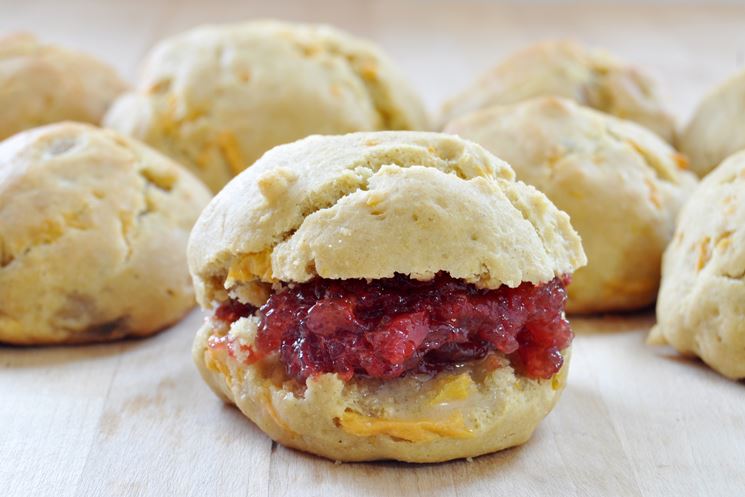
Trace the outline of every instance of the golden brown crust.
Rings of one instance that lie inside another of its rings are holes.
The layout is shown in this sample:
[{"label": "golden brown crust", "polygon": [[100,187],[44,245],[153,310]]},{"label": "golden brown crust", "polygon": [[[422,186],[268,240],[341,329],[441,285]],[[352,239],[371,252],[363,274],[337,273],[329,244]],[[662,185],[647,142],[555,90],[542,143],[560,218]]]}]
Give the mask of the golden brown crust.
[{"label": "golden brown crust", "polygon": [[126,90],[127,86],[109,66],[91,56],[61,47],[42,43],[30,34],[16,34],[0,38],[0,140],[24,130],[45,124],[69,120],[99,124],[109,106],[116,96]]},{"label": "golden brown crust", "polygon": [[327,26],[258,21],[240,24],[200,27],[160,42],[148,56],[137,90],[120,98],[106,117],[106,125],[143,140],[188,166],[215,191],[272,147],[314,134],[336,134],[357,131],[387,129],[428,129],[428,118],[423,105],[388,58],[375,46]]},{"label": "golden brown crust", "polygon": [[578,105],[572,101],[553,97],[541,97],[515,104],[485,109],[455,120],[446,127],[447,131],[478,142],[513,166],[519,178],[544,192],[556,206],[569,214],[573,225],[579,232],[590,263],[575,273],[568,289],[570,299],[567,308],[571,312],[609,312],[641,308],[653,304],[658,287],[661,255],[672,235],[678,210],[696,184],[694,176],[683,170],[685,159],[657,136],[640,126]]},{"label": "golden brown crust", "polygon": [[558,40],[535,44],[517,52],[480,78],[470,87],[444,104],[442,114],[443,123],[477,110],[497,105],[511,104],[536,97],[553,96],[571,99],[581,104],[612,115],[633,121],[652,130],[671,144],[675,137],[675,123],[673,118],[664,108],[651,78],[644,72],[620,60],[603,50],[584,47],[570,40]]},{"label": "golden brown crust", "polygon": [[569,273],[586,262],[580,241],[564,213],[558,210],[539,191],[515,180],[512,169],[476,144],[445,134],[416,132],[379,132],[331,136],[315,136],[273,149],[221,191],[200,216],[189,242],[189,261],[200,303],[204,306],[225,298],[225,292],[260,282],[303,282],[315,276],[338,279],[391,277],[399,273],[426,280],[439,271],[492,289],[504,284],[514,287],[524,281],[541,282]]},{"label": "golden brown crust", "polygon": [[0,145],[0,341],[19,344],[79,343],[110,340],[131,335],[139,336],[151,334],[180,319],[193,305],[193,292],[186,265],[185,249],[189,231],[201,209],[209,201],[209,193],[204,186],[175,163],[137,142],[89,125],[60,123],[17,134]]},{"label": "golden brown crust", "polygon": [[650,343],[669,344],[682,353],[696,355],[718,372],[732,379],[745,379],[745,249],[745,152],[740,152],[726,160],[703,180],[681,212],[674,239],[665,252],[662,271],[662,281],[657,304],[657,324],[650,334]]},{"label": "golden brown crust", "polygon": [[745,130],[742,117],[745,112],[745,71],[741,71],[711,91],[700,103],[679,139],[679,148],[690,158],[692,170],[700,176],[706,175],[730,155],[745,148]]}]

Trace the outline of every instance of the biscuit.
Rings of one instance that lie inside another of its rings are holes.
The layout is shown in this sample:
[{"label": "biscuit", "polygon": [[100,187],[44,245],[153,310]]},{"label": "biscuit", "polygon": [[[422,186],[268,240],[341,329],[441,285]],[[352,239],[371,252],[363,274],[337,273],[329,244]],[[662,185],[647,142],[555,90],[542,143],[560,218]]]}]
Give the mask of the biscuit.
[{"label": "biscuit", "polygon": [[400,273],[420,279],[430,278],[438,271],[493,289],[503,284],[515,287],[522,281],[537,283],[565,274],[584,264],[584,252],[568,217],[536,189],[515,180],[513,168],[474,143],[437,133],[377,132],[352,134],[335,137],[314,136],[271,151],[216,196],[198,219],[189,243],[189,264],[196,285],[198,302],[205,307],[224,297],[227,274],[241,275],[240,282],[307,281],[314,276],[333,279],[384,278]]},{"label": "biscuit", "polygon": [[442,123],[446,122],[473,111],[495,105],[512,104],[535,97],[554,96],[572,99],[585,106],[635,122],[650,129],[670,143],[675,139],[675,123],[673,117],[664,109],[652,79],[645,72],[618,59],[604,50],[584,47],[572,41],[560,40],[536,44],[517,52],[477,80],[468,88],[445,103],[442,110]]},{"label": "biscuit", "polygon": [[[512,168],[477,145],[453,136],[420,132],[378,132],[331,136],[313,136],[271,150],[229,184],[209,204],[194,227],[189,244],[189,263],[200,304],[212,313],[194,341],[193,356],[205,380],[219,396],[234,404],[274,440],[288,446],[342,461],[393,459],[415,462],[432,462],[474,456],[524,443],[559,398],[567,374],[569,347],[561,349],[560,368],[544,379],[529,377],[516,370],[508,356],[500,353],[425,375],[407,373],[396,378],[326,372],[298,381],[289,376],[285,357],[296,353],[289,349],[255,360],[263,327],[273,299],[282,299],[306,285],[342,285],[351,281],[361,289],[382,281],[411,281],[414,286],[449,278],[483,289],[535,288],[586,263],[580,240],[565,214],[554,207],[542,193],[515,180]],[[357,302],[364,296],[358,292],[350,297]],[[362,340],[374,340],[369,333]]]},{"label": "biscuit", "polygon": [[681,212],[674,238],[664,254],[661,285],[657,305],[657,324],[650,333],[649,342],[653,344],[668,344],[684,354],[699,356],[704,362],[724,376],[734,379],[745,378],[745,242],[745,151],[730,157],[703,180]]},{"label": "biscuit", "polygon": [[[550,380],[533,380],[518,375],[508,363],[488,372],[481,372],[479,365],[466,365],[458,370],[440,373],[432,380],[424,382],[409,376],[386,382],[362,379],[346,383],[334,374],[325,374],[308,380],[306,389],[301,394],[277,382],[275,370],[244,365],[224,352],[211,350],[207,342],[212,330],[208,322],[199,331],[193,347],[194,359],[203,378],[219,397],[234,404],[266,434],[283,445],[338,461],[365,461],[390,459],[419,463],[438,462],[481,455],[523,444],[528,441],[539,423],[556,405],[566,384],[571,352],[566,349],[563,368]],[[252,320],[240,320],[230,332],[239,337],[250,335],[257,324]]]},{"label": "biscuit", "polygon": [[428,119],[422,103],[389,59],[375,46],[327,26],[262,21],[239,24],[201,27],[160,42],[149,54],[136,90],[120,98],[106,117],[106,125],[140,139],[188,166],[215,192],[272,147],[313,134],[338,134],[355,131],[394,129],[427,129]]},{"label": "biscuit", "polygon": [[30,34],[17,34],[0,38],[0,140],[24,130],[45,124],[68,120],[99,124],[105,112],[116,96],[126,90],[127,86],[109,66],[90,56],[54,45],[43,44]]},{"label": "biscuit", "polygon": [[745,125],[742,121],[742,116],[745,111],[745,70],[735,75],[713,90],[702,100],[680,137],[678,143],[680,150],[686,154],[691,162],[691,169],[700,176],[704,176],[730,155],[745,148]]},{"label": "biscuit", "polygon": [[520,179],[543,191],[556,206],[569,214],[573,225],[580,234],[589,260],[588,265],[575,273],[568,289],[569,295],[568,311],[581,313],[618,311],[642,308],[653,303],[658,289],[661,255],[672,235],[678,210],[695,184],[695,177],[684,169],[685,159],[657,136],[638,125],[581,106],[569,100],[552,97],[541,97],[516,104],[494,107],[476,112],[451,122],[444,130],[475,141],[511,164]]},{"label": "biscuit", "polygon": [[203,185],[177,164],[134,140],[86,124],[58,123],[20,133],[0,144],[0,341],[17,344],[45,344],[105,341],[127,336],[149,335],[177,321],[193,306],[194,296],[187,268],[185,248],[190,228],[211,196]]}]

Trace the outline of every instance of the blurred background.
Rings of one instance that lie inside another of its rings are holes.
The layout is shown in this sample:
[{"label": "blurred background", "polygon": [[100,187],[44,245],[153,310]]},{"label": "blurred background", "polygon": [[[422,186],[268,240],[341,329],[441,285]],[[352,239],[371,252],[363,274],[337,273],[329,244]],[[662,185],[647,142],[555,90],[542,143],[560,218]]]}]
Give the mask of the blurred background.
[{"label": "blurred background", "polygon": [[272,17],[288,20],[329,23],[378,42],[401,67],[432,109],[507,54],[533,41],[561,37],[573,37],[589,44],[602,46],[648,69],[659,81],[671,109],[681,119],[685,119],[704,92],[745,64],[745,1],[687,1],[664,0],[637,2],[600,0],[593,2],[466,0],[141,0],[118,1],[94,0],[0,0],[0,32],[32,31],[44,39],[86,50],[115,65],[126,78],[133,81],[139,61],[156,40],[199,24]]}]

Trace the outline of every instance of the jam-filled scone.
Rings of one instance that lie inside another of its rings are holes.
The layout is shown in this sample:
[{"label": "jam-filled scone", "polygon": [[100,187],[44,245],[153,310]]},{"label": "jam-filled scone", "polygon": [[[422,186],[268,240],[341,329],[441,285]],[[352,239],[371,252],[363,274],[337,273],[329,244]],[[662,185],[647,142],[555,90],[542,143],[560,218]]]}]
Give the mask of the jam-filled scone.
[{"label": "jam-filled scone", "polygon": [[201,214],[190,239],[188,257],[200,304],[211,313],[194,340],[194,358],[204,378],[217,394],[233,403],[273,439],[285,445],[342,461],[389,459],[418,462],[432,462],[479,455],[524,443],[557,401],[565,381],[572,333],[564,317],[565,287],[573,271],[586,262],[579,238],[568,220],[540,191],[515,180],[512,168],[477,145],[450,135],[416,132],[379,132],[332,136],[315,136],[273,149],[226,186]]},{"label": "jam-filled scone", "polygon": [[652,130],[668,142],[672,142],[675,137],[675,120],[665,109],[652,78],[638,68],[628,64],[602,49],[588,48],[568,40],[559,40],[535,44],[517,52],[477,80],[468,88],[445,103],[442,110],[442,122],[446,122],[473,111],[491,106],[516,103],[533,97],[554,96],[571,99],[600,111],[636,122]]},{"label": "jam-filled scone", "polygon": [[127,86],[109,66],[91,56],[59,46],[42,43],[31,34],[15,34],[0,38],[0,140],[24,130],[45,124],[68,120],[99,124],[108,107],[117,95],[125,91]]},{"label": "jam-filled scone", "polygon": [[200,27],[162,41],[150,52],[136,90],[120,98],[106,117],[107,126],[137,137],[188,166],[215,191],[272,147],[314,134],[333,134],[390,129],[428,129],[428,119],[424,106],[392,62],[374,45],[327,26],[285,23],[274,21],[257,21],[239,24]]},{"label": "jam-filled scone", "polygon": [[704,97],[679,139],[679,148],[690,158],[692,170],[700,176],[704,176],[730,155],[745,148],[745,123],[743,119],[745,112],[745,70],[731,77]]},{"label": "jam-filled scone", "polygon": [[485,109],[460,118],[446,126],[446,131],[477,142],[512,165],[519,179],[534,186],[546,194],[556,206],[570,214],[572,224],[581,236],[589,263],[575,274],[569,289],[569,312],[606,312],[636,309],[653,304],[659,284],[661,256],[672,235],[678,210],[696,183],[695,177],[684,169],[685,159],[656,135],[640,126],[579,105],[572,101],[553,97],[541,97],[516,104]]},{"label": "jam-filled scone", "polygon": [[77,343],[103,341],[129,336],[149,335],[180,319],[193,306],[194,296],[186,261],[186,245],[191,226],[211,197],[207,188],[177,164],[138,142],[87,124],[60,123],[22,132],[0,143],[0,342],[19,344]]},{"label": "jam-filled scone", "polygon": [[669,344],[684,354],[696,355],[721,374],[733,379],[745,379],[745,152],[740,152],[726,160],[702,181],[680,213],[676,233],[663,258],[662,281],[657,304],[657,323],[649,337],[650,344]]}]

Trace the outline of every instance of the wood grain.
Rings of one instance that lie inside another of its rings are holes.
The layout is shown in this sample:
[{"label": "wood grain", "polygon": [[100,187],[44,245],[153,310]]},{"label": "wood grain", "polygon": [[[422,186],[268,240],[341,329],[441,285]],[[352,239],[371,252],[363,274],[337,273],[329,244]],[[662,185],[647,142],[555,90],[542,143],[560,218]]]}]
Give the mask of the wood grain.
[{"label": "wood grain", "polygon": [[[526,446],[467,462],[415,466],[391,463],[338,465],[275,445],[234,409],[220,403],[199,378],[190,358],[191,339],[202,317],[196,311],[176,327],[153,338],[107,345],[32,349],[0,347],[0,494],[11,496],[152,496],[175,495],[234,496],[480,496],[583,495],[632,496],[745,495],[745,384],[726,380],[696,361],[679,358],[672,351],[644,346],[644,337],[654,318],[650,315],[574,320],[576,339],[569,385],[561,402]],[[549,5],[509,6],[497,2],[401,1],[394,0],[297,2],[147,1],[114,2],[31,0],[0,0],[0,31],[29,30],[49,39],[87,50],[113,63],[126,77],[134,78],[137,62],[156,39],[199,23],[265,17],[329,22],[379,42],[401,66],[432,107],[510,51],[534,40],[567,35],[607,47],[652,69],[664,85],[672,110],[685,119],[704,91],[743,64],[745,57],[745,6],[575,6]]]}]

